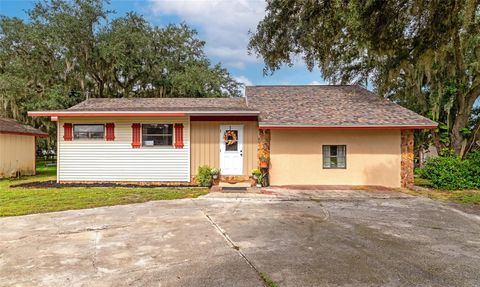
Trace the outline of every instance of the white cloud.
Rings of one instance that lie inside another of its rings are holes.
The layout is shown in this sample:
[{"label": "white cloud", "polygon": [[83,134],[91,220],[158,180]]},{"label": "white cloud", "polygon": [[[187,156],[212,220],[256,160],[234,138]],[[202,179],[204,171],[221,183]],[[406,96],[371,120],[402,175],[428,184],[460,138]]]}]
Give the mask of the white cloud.
[{"label": "white cloud", "polygon": [[247,77],[243,76],[237,76],[239,77],[234,77],[235,80],[245,85],[246,86],[252,86],[253,84]]},{"label": "white cloud", "polygon": [[248,86],[252,86],[253,84],[248,78],[242,75],[243,76],[234,77],[234,79],[238,82],[242,83],[245,86],[243,87],[242,88],[242,94],[245,95],[245,87]]},{"label": "white cloud", "polygon": [[175,15],[179,17],[188,24],[197,27],[202,34],[202,38],[207,41],[206,48],[207,54],[211,57],[215,57],[228,66],[239,68],[244,68],[246,64],[260,62],[255,56],[248,56],[246,47],[249,39],[248,30],[254,31],[258,22],[262,19],[265,14],[265,1],[261,0],[150,0],[152,11],[156,16],[169,15]]},{"label": "white cloud", "polygon": [[325,83],[323,83],[315,80],[313,81],[308,84],[309,85],[320,85]]}]

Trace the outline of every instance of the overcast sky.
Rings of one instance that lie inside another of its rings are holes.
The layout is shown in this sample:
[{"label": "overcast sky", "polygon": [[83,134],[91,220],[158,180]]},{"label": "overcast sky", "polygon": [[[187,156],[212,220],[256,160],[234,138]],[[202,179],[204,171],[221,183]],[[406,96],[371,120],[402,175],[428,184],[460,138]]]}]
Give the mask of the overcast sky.
[{"label": "overcast sky", "polygon": [[[107,9],[115,10],[118,17],[129,11],[134,11],[142,15],[154,25],[185,22],[199,32],[200,38],[206,41],[205,51],[213,63],[221,62],[237,80],[249,85],[276,84],[313,84],[324,83],[319,70],[309,72],[301,61],[292,68],[285,67],[278,71],[272,76],[263,76],[263,61],[253,56],[249,56],[246,47],[249,39],[248,30],[254,30],[257,24],[264,17],[265,2],[261,0],[112,0]],[[34,1],[28,0],[0,0],[0,14],[25,18],[25,11],[32,7]]]}]

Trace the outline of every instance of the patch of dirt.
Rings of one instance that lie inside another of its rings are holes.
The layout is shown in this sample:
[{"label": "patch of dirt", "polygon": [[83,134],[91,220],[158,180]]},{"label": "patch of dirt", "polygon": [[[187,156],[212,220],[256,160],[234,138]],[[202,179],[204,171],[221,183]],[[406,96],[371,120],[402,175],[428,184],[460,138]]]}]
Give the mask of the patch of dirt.
[{"label": "patch of dirt", "polygon": [[128,184],[103,182],[101,183],[58,183],[52,180],[50,181],[32,182],[14,185],[9,186],[15,188],[54,188],[77,187],[104,187],[141,188],[157,188],[161,187],[180,188],[198,187],[199,186],[188,184],[179,184],[175,185],[171,184]]}]

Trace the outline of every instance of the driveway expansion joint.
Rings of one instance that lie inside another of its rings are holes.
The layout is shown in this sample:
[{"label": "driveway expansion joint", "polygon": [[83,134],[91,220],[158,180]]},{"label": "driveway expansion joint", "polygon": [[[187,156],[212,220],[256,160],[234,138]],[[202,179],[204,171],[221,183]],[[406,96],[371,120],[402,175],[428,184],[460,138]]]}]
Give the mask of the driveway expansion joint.
[{"label": "driveway expansion joint", "polygon": [[213,219],[213,218],[204,211],[204,209],[200,208],[201,212],[204,214],[207,219],[216,230],[224,239],[227,243],[229,245],[235,250],[240,257],[244,259],[244,260],[255,272],[259,280],[260,281],[261,281],[264,286],[268,286],[267,285],[265,281],[265,273],[262,273],[246,255],[241,251],[239,246],[230,238],[226,231],[221,228]]},{"label": "driveway expansion joint", "polygon": [[94,244],[92,258],[92,265],[96,273],[97,271],[98,273],[98,268],[96,264],[97,264],[98,245],[100,239],[99,234],[99,232],[101,231],[97,230],[95,232],[95,237],[93,241]]}]

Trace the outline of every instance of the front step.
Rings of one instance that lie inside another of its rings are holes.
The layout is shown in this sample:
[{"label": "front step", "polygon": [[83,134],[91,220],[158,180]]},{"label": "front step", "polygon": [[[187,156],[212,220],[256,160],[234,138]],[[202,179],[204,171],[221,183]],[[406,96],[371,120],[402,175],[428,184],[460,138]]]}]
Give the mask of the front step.
[{"label": "front step", "polygon": [[224,182],[220,182],[219,184],[219,188],[221,192],[233,192],[231,193],[240,192],[246,192],[248,188],[252,187],[251,186],[250,182],[242,182],[232,183]]},{"label": "front step", "polygon": [[241,182],[232,183],[221,181],[219,184],[219,186],[223,188],[226,187],[238,187],[247,188],[251,186],[251,183],[247,181]]}]

